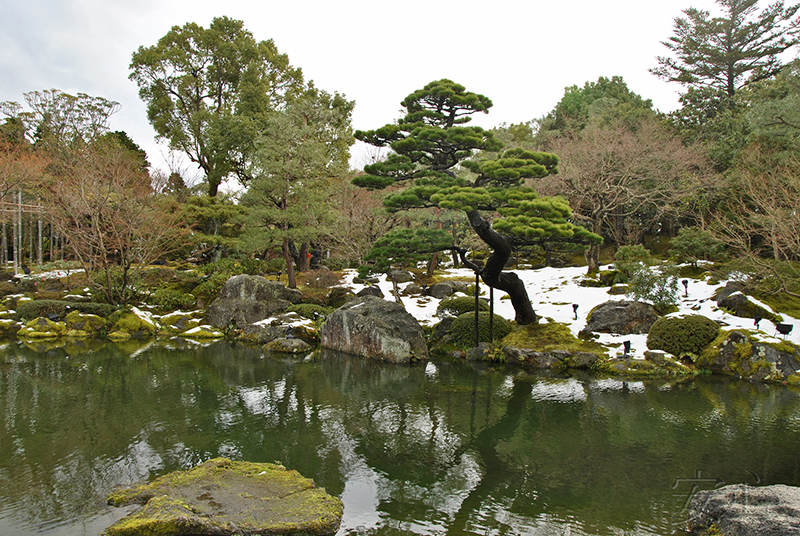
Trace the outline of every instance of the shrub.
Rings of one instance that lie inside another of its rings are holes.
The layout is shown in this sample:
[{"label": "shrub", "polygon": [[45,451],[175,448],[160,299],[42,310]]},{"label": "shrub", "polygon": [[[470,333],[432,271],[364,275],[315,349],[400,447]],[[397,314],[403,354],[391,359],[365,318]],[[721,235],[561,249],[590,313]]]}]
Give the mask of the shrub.
[{"label": "shrub", "polygon": [[697,356],[717,337],[720,328],[717,323],[701,315],[690,315],[685,317],[662,317],[655,322],[648,333],[647,342],[648,348],[654,350],[662,350],[679,357],[688,355]]},{"label": "shrub", "polygon": [[67,312],[67,307],[85,314],[92,314],[103,317],[107,317],[115,311],[115,307],[108,304],[94,303],[72,302],[64,300],[34,300],[20,304],[16,311],[16,318],[30,320],[40,317],[46,317],[51,314],[55,314],[63,318]]},{"label": "shrub", "polygon": [[627,294],[636,300],[651,303],[658,313],[664,314],[677,304],[680,299],[677,270],[674,265],[668,264],[660,269],[652,269],[642,265],[629,280],[629,290]]},{"label": "shrub", "polygon": [[196,299],[193,295],[185,293],[179,290],[166,288],[162,288],[154,291],[148,299],[148,303],[163,311],[169,311],[189,309],[194,308]]},{"label": "shrub", "polygon": [[615,262],[614,264],[617,271],[617,276],[613,282],[620,283],[626,282],[639,270],[644,266],[652,264],[652,258],[649,251],[641,245],[629,245],[620,247],[614,255]]},{"label": "shrub", "polygon": [[[454,345],[460,348],[472,348],[475,343],[475,334],[474,323],[475,317],[474,312],[470,312],[459,315],[453,322],[451,326],[450,332]],[[511,332],[512,326],[510,322],[506,319],[494,314],[493,321],[494,340],[500,340]],[[479,317],[478,330],[478,338],[479,342],[490,342],[489,317],[489,312],[480,312],[478,316]]]},{"label": "shrub", "polygon": [[[441,301],[437,308],[437,316],[459,316],[464,313],[470,312],[474,313],[475,307],[475,298],[471,296],[457,296],[447,298]],[[489,303],[479,298],[478,303],[478,311],[489,311]]]}]

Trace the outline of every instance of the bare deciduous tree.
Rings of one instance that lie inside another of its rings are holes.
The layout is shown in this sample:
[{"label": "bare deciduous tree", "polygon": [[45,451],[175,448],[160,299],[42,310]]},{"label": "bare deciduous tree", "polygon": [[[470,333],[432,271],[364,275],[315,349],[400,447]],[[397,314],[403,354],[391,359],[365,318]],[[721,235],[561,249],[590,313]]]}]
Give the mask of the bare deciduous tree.
[{"label": "bare deciduous tree", "polygon": [[[700,171],[697,163],[704,161],[697,152],[687,148],[652,117],[640,121],[632,128],[619,122],[611,125],[591,124],[578,134],[556,138],[546,148],[560,157],[560,173],[546,178],[537,187],[543,194],[568,196],[575,216],[587,223],[592,232],[613,238],[618,245],[638,242],[646,230],[665,215],[686,191],[680,187]],[[590,272],[599,267],[599,245],[592,245],[586,253]]]},{"label": "bare deciduous tree", "polygon": [[131,280],[144,266],[164,255],[181,247],[184,232],[176,212],[161,204],[159,198],[153,193],[150,178],[131,153],[112,143],[96,143],[74,152],[74,157],[63,169],[63,174],[40,183],[44,210],[60,233],[67,238],[69,246],[85,269],[90,282],[111,304],[126,304],[132,297]]},{"label": "bare deciduous tree", "polygon": [[784,156],[752,145],[742,153],[740,161],[733,175],[733,183],[724,210],[717,211],[717,217],[710,228],[726,245],[729,250],[734,252],[763,275],[767,275],[777,283],[775,289],[800,298],[800,293],[789,288],[791,279],[796,286],[800,276],[796,263],[800,258],[800,159],[794,157],[787,160]]}]

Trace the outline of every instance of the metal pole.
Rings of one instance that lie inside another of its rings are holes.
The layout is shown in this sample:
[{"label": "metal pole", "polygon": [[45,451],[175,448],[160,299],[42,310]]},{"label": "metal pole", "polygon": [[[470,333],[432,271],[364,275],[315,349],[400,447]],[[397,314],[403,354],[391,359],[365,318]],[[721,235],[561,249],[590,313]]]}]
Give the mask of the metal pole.
[{"label": "metal pole", "polygon": [[489,322],[490,338],[490,342],[493,342],[493,288],[490,284],[489,289]]},{"label": "metal pole", "polygon": [[475,293],[475,316],[474,320],[475,330],[475,347],[477,347],[479,343],[479,275],[477,271],[475,274],[476,279],[474,295]]}]

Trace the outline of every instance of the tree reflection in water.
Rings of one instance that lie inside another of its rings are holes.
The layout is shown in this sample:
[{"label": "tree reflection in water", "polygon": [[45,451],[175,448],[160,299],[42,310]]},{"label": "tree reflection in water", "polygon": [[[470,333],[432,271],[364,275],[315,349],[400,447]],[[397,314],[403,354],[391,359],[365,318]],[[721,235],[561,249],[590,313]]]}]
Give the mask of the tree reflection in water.
[{"label": "tree reflection in water", "polygon": [[727,483],[800,484],[800,469],[794,455],[800,445],[798,395],[786,388],[707,378],[681,382],[625,382],[588,376],[546,376],[460,363],[438,362],[408,366],[387,365],[324,351],[301,359],[268,356],[260,349],[221,341],[208,346],[171,342],[146,345],[136,343],[73,345],[44,350],[9,344],[0,359],[0,536],[36,534],[93,535],[127,512],[106,507],[102,498],[112,487],[131,484],[220,455],[254,461],[277,461],[304,474],[346,502],[341,534],[656,534],[669,534],[685,515],[680,509],[693,487],[680,482]]}]

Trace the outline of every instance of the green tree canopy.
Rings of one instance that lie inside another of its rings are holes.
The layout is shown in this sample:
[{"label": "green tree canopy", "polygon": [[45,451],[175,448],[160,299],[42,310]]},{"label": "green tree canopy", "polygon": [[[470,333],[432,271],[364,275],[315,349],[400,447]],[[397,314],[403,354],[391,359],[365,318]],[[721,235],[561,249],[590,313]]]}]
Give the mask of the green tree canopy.
[{"label": "green tree canopy", "polygon": [[591,121],[598,121],[604,123],[623,121],[637,121],[645,115],[652,115],[652,101],[644,98],[630,90],[621,76],[614,76],[610,78],[600,76],[596,82],[587,82],[581,87],[575,85],[565,88],[564,95],[547,117],[543,120],[540,130],[561,132],[582,130]]},{"label": "green tree canopy", "polygon": [[55,156],[65,156],[72,149],[78,149],[108,132],[108,119],[121,108],[119,103],[103,98],[80,93],[73,95],[54,89],[41,91],[33,91],[22,94],[28,106],[27,112],[20,104],[11,101],[0,103],[0,110],[10,118],[5,122],[8,128],[14,127],[12,131],[18,141],[23,132],[27,139]]},{"label": "green tree canopy", "polygon": [[[472,230],[493,250],[484,267],[478,266],[462,257],[465,263],[480,273],[485,283],[508,293],[520,324],[530,324],[537,320],[523,283],[516,274],[502,271],[514,245],[531,244],[557,240],[589,243],[601,239],[571,224],[569,208],[565,200],[540,198],[533,189],[524,187],[524,181],[557,172],[558,157],[553,154],[526,150],[518,147],[498,154],[496,158],[471,159],[476,151],[499,151],[503,146],[490,132],[479,127],[467,126],[472,114],[488,111],[492,104],[487,97],[467,91],[464,87],[444,78],[429,84],[401,101],[406,113],[398,122],[372,131],[356,131],[357,139],[381,147],[389,146],[392,151],[386,161],[366,166],[364,175],[353,180],[355,184],[366,187],[381,188],[392,185],[401,187],[385,197],[384,204],[394,210],[433,207],[465,211]],[[481,213],[500,214],[491,221]],[[409,240],[407,250],[416,247],[413,240]],[[437,241],[430,238],[428,248]],[[398,232],[391,239],[402,238]]]},{"label": "green tree canopy", "polygon": [[208,29],[192,23],[174,27],[153,46],[139,48],[132,57],[130,78],[138,84],[140,97],[147,103],[148,118],[160,138],[168,140],[171,148],[184,153],[205,172],[209,195],[215,196],[221,181],[234,175],[244,183],[248,182],[247,165],[254,149],[254,142],[264,123],[264,114],[283,105],[288,95],[302,87],[303,73],[290,65],[288,57],[280,53],[272,40],[257,42],[241,21],[224,17],[214,18]]},{"label": "green tree canopy", "polygon": [[722,91],[731,96],[744,85],[774,76],[782,67],[780,55],[798,44],[798,31],[800,20],[794,17],[800,5],[785,7],[781,0],[758,12],[757,6],[758,0],[715,0],[724,14],[713,18],[708,11],[691,8],[684,10],[685,17],[676,17],[673,35],[663,43],[674,56],[658,57],[659,66],[650,70],[653,74],[666,80],[680,83],[688,88],[711,88]]},{"label": "green tree canopy", "polygon": [[249,209],[246,216],[246,241],[252,251],[263,251],[272,245],[280,245],[284,255],[290,287],[295,288],[290,242],[302,243],[300,255],[308,251],[308,244],[323,234],[330,207],[326,202],[329,192],[328,186],[331,178],[345,174],[348,169],[349,147],[354,142],[350,121],[354,104],[337,93],[332,95],[311,86],[281,109],[267,113],[263,131],[257,142],[252,164],[248,171],[253,178],[249,188],[242,198],[242,204]]}]

